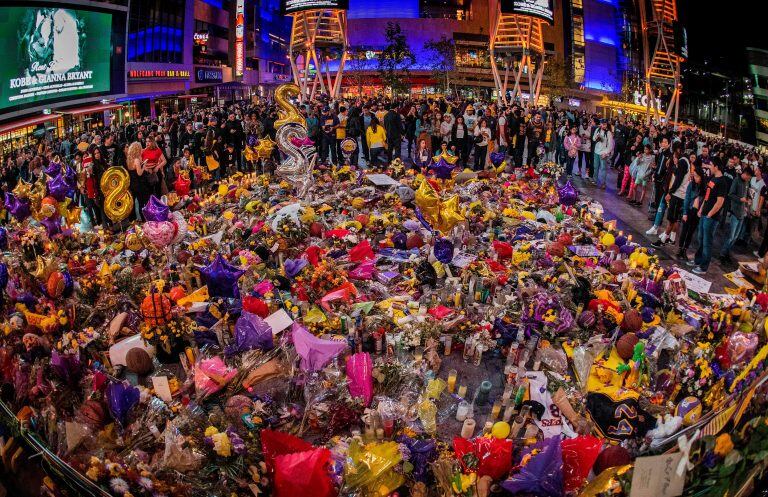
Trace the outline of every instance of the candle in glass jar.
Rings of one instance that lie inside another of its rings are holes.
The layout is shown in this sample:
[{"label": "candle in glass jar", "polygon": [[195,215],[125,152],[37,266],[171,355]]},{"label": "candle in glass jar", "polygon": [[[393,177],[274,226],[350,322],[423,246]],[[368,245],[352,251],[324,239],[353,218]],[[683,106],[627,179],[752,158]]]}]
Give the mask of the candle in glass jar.
[{"label": "candle in glass jar", "polygon": [[502,404],[506,406],[510,401],[514,388],[513,384],[508,384],[505,388],[502,397],[501,402],[502,400]]},{"label": "candle in glass jar", "polygon": [[501,400],[497,399],[494,403],[492,408],[491,415],[491,419],[494,421],[498,419],[502,407]]},{"label": "candle in glass jar", "polygon": [[490,392],[492,385],[490,381],[484,380],[480,385],[477,391],[476,400],[477,405],[484,405],[488,403],[489,397]]},{"label": "candle in glass jar", "polygon": [[447,382],[447,386],[448,390],[450,393],[454,393],[456,388],[457,374],[457,370],[453,369],[449,371]]},{"label": "candle in glass jar", "polygon": [[461,431],[461,437],[467,439],[471,438],[474,433],[476,425],[476,421],[472,418],[466,418],[463,423]]},{"label": "candle in glass jar", "polygon": [[474,360],[473,362],[475,366],[479,366],[481,363],[482,357],[484,350],[484,346],[480,344],[478,344],[475,349]]},{"label": "candle in glass jar", "polygon": [[420,346],[417,346],[414,351],[415,361],[419,363],[421,362],[423,357],[424,347]]},{"label": "candle in glass jar", "polygon": [[467,386],[465,385],[460,385],[458,388],[458,390],[457,395],[461,398],[465,398],[466,396],[467,390]]},{"label": "candle in glass jar", "polygon": [[444,345],[444,354],[447,356],[451,354],[452,344],[452,337],[451,335],[447,335],[445,336]]},{"label": "candle in glass jar", "polygon": [[461,422],[465,420],[469,411],[470,407],[469,403],[465,401],[461,401],[457,407],[456,417],[455,415],[456,420]]}]

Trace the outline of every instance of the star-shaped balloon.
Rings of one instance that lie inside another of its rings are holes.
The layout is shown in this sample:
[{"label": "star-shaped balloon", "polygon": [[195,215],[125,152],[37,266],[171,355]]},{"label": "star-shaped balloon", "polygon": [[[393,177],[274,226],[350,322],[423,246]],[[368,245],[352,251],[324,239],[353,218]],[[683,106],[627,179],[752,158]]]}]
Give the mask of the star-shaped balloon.
[{"label": "star-shaped balloon", "polygon": [[44,170],[45,174],[50,177],[53,178],[61,174],[61,164],[56,162],[51,161],[48,166]]},{"label": "star-shaped balloon", "polygon": [[259,158],[268,158],[271,156],[274,149],[277,144],[268,137],[264,138],[260,139],[258,143],[255,148],[256,153]]},{"label": "star-shaped balloon", "polygon": [[448,164],[455,165],[458,159],[458,156],[452,155],[447,152],[441,152],[441,153],[434,156],[433,158],[433,162],[437,163],[441,159],[448,163]]},{"label": "star-shaped balloon", "polygon": [[424,219],[431,228],[438,230],[445,234],[451,230],[458,223],[465,220],[464,216],[461,214],[458,195],[454,195],[444,200],[441,199],[438,193],[426,179],[421,184],[415,193],[415,203]]},{"label": "star-shaped balloon", "polygon": [[36,261],[36,268],[32,275],[42,281],[46,281],[50,275],[55,269],[54,259],[52,255],[48,257],[37,256]]},{"label": "star-shaped balloon", "polygon": [[51,238],[56,235],[61,233],[61,223],[62,217],[58,214],[53,214],[55,215],[43,219],[39,222],[45,227],[48,237]]},{"label": "star-shaped balloon", "polygon": [[155,196],[151,195],[150,199],[142,209],[142,213],[146,221],[164,222],[168,220],[170,213],[170,208]]},{"label": "star-shaped balloon", "polygon": [[234,266],[228,262],[219,254],[209,266],[200,270],[208,289],[210,297],[233,298],[238,299],[240,295],[237,283],[239,279],[245,271]]},{"label": "star-shaped balloon", "polygon": [[47,186],[48,194],[60,202],[64,201],[68,197],[74,196],[74,189],[68,182],[64,175],[59,175],[47,181]]},{"label": "star-shaped balloon", "polygon": [[6,192],[4,200],[4,207],[17,221],[21,222],[31,215],[31,208],[30,201],[25,198],[17,198],[14,194]]},{"label": "star-shaped balloon", "polygon": [[434,172],[435,176],[440,179],[450,179],[453,171],[455,167],[456,167],[454,163],[449,163],[443,156],[439,156],[438,160],[433,162],[429,167],[430,170]]}]

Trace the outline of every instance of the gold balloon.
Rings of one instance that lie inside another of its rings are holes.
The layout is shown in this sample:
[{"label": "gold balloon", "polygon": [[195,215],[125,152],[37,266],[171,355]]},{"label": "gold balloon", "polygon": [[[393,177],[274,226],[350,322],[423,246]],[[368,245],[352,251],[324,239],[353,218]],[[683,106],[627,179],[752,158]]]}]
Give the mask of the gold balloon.
[{"label": "gold balloon", "polygon": [[36,269],[32,274],[37,278],[42,281],[46,281],[50,275],[55,269],[54,259],[53,256],[47,257],[43,257],[38,255],[36,258]]},{"label": "gold balloon", "polygon": [[596,497],[601,494],[611,491],[617,484],[616,478],[622,475],[632,468],[633,464],[627,464],[629,465],[617,466],[606,469],[598,475],[579,493],[579,497]]},{"label": "gold balloon", "polygon": [[431,225],[435,229],[445,234],[451,230],[457,224],[465,220],[464,216],[460,213],[459,195],[454,195],[445,200],[441,200],[436,190],[425,180],[421,184],[415,193],[415,202],[421,211],[423,216]]},{"label": "gold balloon", "polygon": [[135,252],[139,252],[143,248],[143,244],[140,236],[136,233],[128,233],[125,238],[125,245],[128,250]]},{"label": "gold balloon", "polygon": [[130,213],[134,206],[133,197],[129,191],[130,179],[128,172],[124,167],[114,166],[107,169],[102,176],[100,183],[100,187],[104,196],[104,212],[110,220],[115,223],[119,222],[126,218]]},{"label": "gold balloon", "polygon": [[255,149],[258,157],[261,158],[269,158],[272,154],[276,143],[268,137],[264,137],[266,138],[260,139]]},{"label": "gold balloon", "polygon": [[299,87],[292,83],[280,85],[275,92],[275,101],[278,107],[279,119],[276,120],[274,124],[275,129],[278,129],[284,125],[290,123],[296,123],[306,126],[306,121],[299,111],[290,101],[290,97],[296,97],[301,94]]}]

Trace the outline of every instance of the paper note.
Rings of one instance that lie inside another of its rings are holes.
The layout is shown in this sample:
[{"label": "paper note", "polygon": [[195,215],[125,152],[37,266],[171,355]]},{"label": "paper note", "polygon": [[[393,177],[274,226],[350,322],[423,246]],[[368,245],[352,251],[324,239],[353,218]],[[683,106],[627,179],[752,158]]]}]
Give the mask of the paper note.
[{"label": "paper note", "polygon": [[711,282],[692,273],[679,268],[674,268],[685,282],[687,289],[695,292],[699,294],[704,294],[709,292],[712,284]]},{"label": "paper note", "polygon": [[267,317],[264,321],[271,326],[272,330],[275,335],[279,333],[293,324],[293,320],[287,313],[284,309],[279,309],[279,310]]},{"label": "paper note", "polygon": [[401,184],[387,174],[369,174],[365,176],[368,180],[376,186],[398,186]]},{"label": "paper note", "polygon": [[156,377],[152,377],[153,388],[157,396],[165,402],[168,403],[172,402],[172,396],[167,376],[158,376]]},{"label": "paper note", "polygon": [[631,486],[630,497],[674,497],[682,495],[685,481],[685,473],[678,477],[677,469],[682,456],[681,452],[660,455],[659,456],[639,457],[635,460],[635,464]]}]

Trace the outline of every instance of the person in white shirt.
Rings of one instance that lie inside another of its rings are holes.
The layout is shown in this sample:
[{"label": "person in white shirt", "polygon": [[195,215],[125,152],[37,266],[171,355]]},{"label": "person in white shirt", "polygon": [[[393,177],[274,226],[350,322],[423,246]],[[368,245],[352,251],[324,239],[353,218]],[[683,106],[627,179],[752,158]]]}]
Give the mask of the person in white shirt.
[{"label": "person in white shirt", "polygon": [[464,115],[463,114],[465,124],[466,124],[470,134],[474,133],[475,127],[476,126],[478,117],[475,113],[474,106],[470,104],[466,107]]},{"label": "person in white shirt", "polygon": [[761,193],[766,184],[764,180],[762,170],[757,166],[753,166],[754,174],[750,181],[748,196],[750,203],[748,206],[743,231],[739,240],[748,245],[752,237],[752,232],[755,226],[759,225],[759,219],[763,208],[764,198]]},{"label": "person in white shirt", "polygon": [[453,116],[449,113],[445,113],[442,121],[440,124],[440,134],[442,138],[442,143],[451,143],[451,136],[454,122],[453,121]]},{"label": "person in white shirt", "polygon": [[593,181],[598,188],[606,189],[607,168],[609,164],[609,160],[613,153],[614,147],[613,135],[609,127],[607,120],[602,120],[601,125],[594,131],[593,140],[595,141],[594,152],[594,174]]}]

